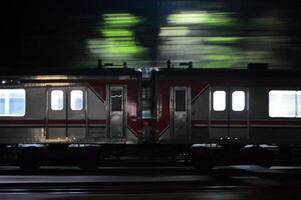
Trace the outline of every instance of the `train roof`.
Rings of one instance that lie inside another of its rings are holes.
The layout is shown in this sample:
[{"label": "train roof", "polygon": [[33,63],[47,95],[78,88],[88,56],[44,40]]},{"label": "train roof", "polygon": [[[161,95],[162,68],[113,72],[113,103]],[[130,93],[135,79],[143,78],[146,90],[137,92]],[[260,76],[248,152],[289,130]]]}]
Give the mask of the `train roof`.
[{"label": "train roof", "polygon": [[[185,78],[188,77],[194,78],[201,77],[207,77],[226,78],[231,77],[232,79],[239,78],[271,78],[275,77],[282,78],[301,78],[301,70],[291,70],[263,69],[213,69],[191,68],[186,69],[184,68],[161,68],[158,70],[152,70],[152,76],[175,77]],[[130,68],[97,68],[93,69],[49,69],[27,70],[22,69],[22,70],[17,69],[15,70],[4,70],[0,71],[0,77],[11,76],[37,76],[50,75],[85,76],[123,76],[140,77],[142,76],[142,72],[136,69]]]},{"label": "train roof", "polygon": [[197,77],[213,77],[219,78],[217,77],[224,78],[222,77],[228,78],[226,77],[237,78],[270,78],[274,77],[283,78],[301,78],[301,70],[294,70],[272,69],[206,69],[194,68],[190,69],[178,68],[165,68],[154,72],[153,74],[154,76],[175,77],[192,77],[190,78]]},{"label": "train roof", "polygon": [[3,70],[0,72],[0,76],[25,76],[56,75],[66,75],[75,76],[79,75],[84,76],[88,75],[87,76],[91,75],[96,76],[141,76],[141,72],[138,71],[134,69],[126,68],[103,68],[99,69],[98,68],[94,69],[45,69],[29,70],[21,69],[7,70]]}]

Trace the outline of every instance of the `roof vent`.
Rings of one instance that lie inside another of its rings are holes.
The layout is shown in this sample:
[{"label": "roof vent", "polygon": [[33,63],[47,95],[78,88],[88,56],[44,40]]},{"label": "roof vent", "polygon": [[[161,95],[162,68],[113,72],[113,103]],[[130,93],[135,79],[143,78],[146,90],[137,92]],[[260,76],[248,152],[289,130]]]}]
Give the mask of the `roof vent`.
[{"label": "roof vent", "polygon": [[97,64],[98,69],[102,69],[108,67],[124,67],[122,68],[126,69],[128,68],[127,63],[128,62],[123,62],[123,64],[121,65],[117,65],[113,63],[103,63],[101,59],[98,59],[98,66]]},{"label": "roof vent", "polygon": [[0,80],[0,85],[17,85],[21,84],[21,81],[19,80],[7,79],[9,80]]},{"label": "roof vent", "polygon": [[104,68],[103,67],[103,64],[101,59],[98,59],[98,63],[97,67],[100,69]]},{"label": "roof vent", "polygon": [[172,64],[175,64],[170,61],[172,60],[167,60],[166,65],[167,65],[167,69],[169,69],[173,67],[174,68],[185,68],[192,69],[193,65],[194,64],[190,61],[191,62],[181,62],[176,64],[178,64],[177,66]]},{"label": "roof vent", "polygon": [[187,69],[192,69],[193,65],[194,64],[190,61],[191,62],[182,62],[178,65],[182,66],[186,66],[189,68]]}]

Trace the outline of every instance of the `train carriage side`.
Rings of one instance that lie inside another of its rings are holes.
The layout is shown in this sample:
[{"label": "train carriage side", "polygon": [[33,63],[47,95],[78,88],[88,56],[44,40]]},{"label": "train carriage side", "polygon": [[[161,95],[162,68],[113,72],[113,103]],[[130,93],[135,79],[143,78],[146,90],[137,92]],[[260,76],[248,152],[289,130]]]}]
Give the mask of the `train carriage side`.
[{"label": "train carriage side", "polygon": [[139,106],[141,77],[140,73],[129,69],[105,69],[85,72],[58,75],[54,75],[60,73],[44,73],[33,75],[28,75],[10,74],[1,76],[2,83],[0,86],[0,141],[1,145],[16,144],[86,144],[90,143],[101,144],[135,144],[139,142],[141,131],[141,124],[139,120],[140,114]]},{"label": "train carriage side", "polygon": [[155,125],[155,133],[156,139],[159,144],[170,144],[187,145],[204,144],[205,146],[216,145],[224,147],[238,147],[242,148],[246,145],[255,145],[268,144],[279,145],[301,144],[301,84],[299,80],[300,72],[290,72],[262,70],[229,70],[173,69],[165,69],[154,73],[155,87],[155,112],[156,116]]}]

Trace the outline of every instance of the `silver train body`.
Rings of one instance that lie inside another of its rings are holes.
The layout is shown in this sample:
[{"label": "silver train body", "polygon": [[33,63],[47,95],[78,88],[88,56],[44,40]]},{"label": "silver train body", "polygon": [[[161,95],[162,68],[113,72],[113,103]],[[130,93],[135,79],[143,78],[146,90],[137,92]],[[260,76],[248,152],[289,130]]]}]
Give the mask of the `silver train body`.
[{"label": "silver train body", "polygon": [[[297,99],[301,90],[300,73],[296,72],[244,70],[213,70],[183,69],[166,69],[159,71],[153,71],[151,79],[143,80],[140,72],[129,69],[102,69],[83,72],[60,73],[48,72],[29,74],[5,74],[1,75],[0,95],[6,91],[11,92],[15,89],[25,90],[25,113],[21,116],[6,116],[0,113],[0,144],[7,144],[114,144],[140,144],[146,141],[155,144],[289,144],[297,144],[301,142],[301,119],[297,112],[301,102]],[[297,113],[295,116],[271,116],[272,98],[282,95],[285,101],[285,90],[292,96],[295,91],[296,98],[293,102]],[[148,101],[151,118],[144,118],[142,114],[142,101]],[[52,94],[61,95],[60,105],[58,109],[52,107]],[[77,105],[79,109],[72,109],[72,92],[80,95]],[[238,96],[240,108],[233,111],[234,91]],[[217,107],[213,105],[216,98],[224,99]],[[143,91],[148,89],[152,92],[146,97],[142,97]],[[9,97],[3,97],[2,107],[5,101],[10,102]],[[142,88],[142,82],[147,82],[146,86]],[[147,125],[143,126],[146,121]]]},{"label": "silver train body", "polygon": [[[0,144],[74,144],[104,143],[111,144],[134,144],[138,143],[138,135],[140,132],[140,114],[139,99],[141,78],[141,74],[132,70],[107,69],[103,70],[90,71],[85,74],[81,71],[67,74],[58,74],[54,72],[44,73],[32,75],[18,75],[10,74],[1,76],[2,83],[0,86],[0,102],[3,95],[2,101],[0,104],[3,107],[2,112],[0,107]],[[15,91],[23,93],[24,97],[19,104],[13,103],[13,96]],[[9,109],[20,106],[24,108],[24,113],[19,109],[10,111]],[[21,115],[14,116],[17,111]]]},{"label": "silver train body", "polygon": [[155,72],[153,76],[154,85],[155,103],[154,111],[156,114],[155,128],[157,136],[157,142],[159,143],[224,144],[300,144],[301,140],[301,98],[300,94],[301,86],[300,77],[300,72],[291,72],[267,70],[218,70],[210,69],[206,70],[190,69],[166,69],[159,72]]}]

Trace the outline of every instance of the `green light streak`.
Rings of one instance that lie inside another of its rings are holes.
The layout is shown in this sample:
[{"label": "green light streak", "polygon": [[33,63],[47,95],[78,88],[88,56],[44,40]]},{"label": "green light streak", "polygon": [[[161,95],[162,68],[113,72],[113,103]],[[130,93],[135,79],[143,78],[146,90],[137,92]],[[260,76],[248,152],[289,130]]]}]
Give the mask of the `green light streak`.
[{"label": "green light streak", "polygon": [[221,45],[204,45],[202,48],[200,56],[202,61],[200,66],[202,67],[200,68],[229,68],[234,67],[240,63],[242,56],[239,48],[229,47]]},{"label": "green light streak", "polygon": [[203,11],[199,11],[201,12],[183,12],[169,15],[167,19],[170,24],[186,24],[191,25],[195,24],[211,26],[231,26],[235,24],[235,20],[233,18],[230,13],[225,13],[221,12],[211,13]]},{"label": "green light streak", "polygon": [[210,43],[237,43],[241,41],[243,39],[240,37],[204,37],[204,41]]},{"label": "green light streak", "polygon": [[137,54],[141,52],[142,51],[142,47],[141,49],[134,40],[133,38],[128,38],[128,40],[113,40],[111,39],[107,40],[107,51],[109,54],[113,54],[117,56],[128,56]]},{"label": "green light streak", "polygon": [[189,34],[189,30],[188,27],[162,27],[161,26],[159,35],[160,37],[171,36],[187,36]]},{"label": "green light streak", "polygon": [[120,60],[124,61],[132,59],[136,59],[140,54],[146,50],[142,47],[138,45],[140,44],[135,40],[135,35],[133,30],[134,26],[138,25],[141,21],[139,18],[129,13],[116,13],[112,14],[103,14],[103,23],[100,30],[102,37],[98,45],[94,43],[89,45],[92,50],[95,54],[100,54],[102,58],[109,60]]},{"label": "green light streak", "polygon": [[105,28],[101,30],[103,36],[106,37],[110,38],[113,37],[131,37],[133,36],[133,32],[129,30],[125,29],[117,28]]},{"label": "green light streak", "polygon": [[104,24],[105,26],[109,26],[128,27],[137,25],[141,20],[137,17],[131,14],[127,13],[116,13],[114,14],[106,14],[102,17],[104,17]]}]

